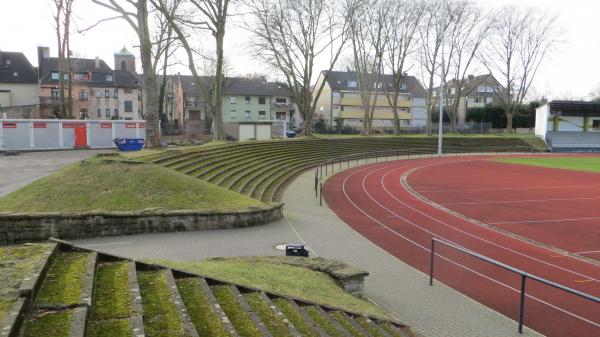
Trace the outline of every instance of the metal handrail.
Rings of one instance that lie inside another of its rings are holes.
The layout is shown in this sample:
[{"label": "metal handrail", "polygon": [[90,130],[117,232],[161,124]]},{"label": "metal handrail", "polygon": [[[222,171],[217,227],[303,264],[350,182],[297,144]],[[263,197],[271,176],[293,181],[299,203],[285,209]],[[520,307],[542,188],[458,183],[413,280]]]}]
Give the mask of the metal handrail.
[{"label": "metal handrail", "polygon": [[[393,150],[370,151],[348,154],[329,159],[318,164],[315,170],[315,197],[319,198],[319,202],[322,207],[323,199],[323,177],[329,175],[329,166],[331,166],[331,172],[334,172],[334,165],[339,164],[340,171],[342,167],[342,162],[347,162],[347,167],[350,167],[350,161],[356,160],[357,164],[364,159],[367,165],[369,158],[375,158],[375,163],[380,158],[396,157],[398,160],[401,155],[410,158],[411,154],[420,156],[437,154],[437,149],[429,147],[425,148],[408,148]],[[482,146],[476,151],[472,151],[468,150],[463,147],[445,147],[443,152],[457,155],[460,154],[471,156],[472,153],[511,153],[508,151],[498,151],[504,149],[526,149],[531,151],[511,151],[521,153],[540,153],[544,152],[542,147],[524,146],[518,146]],[[323,168],[325,168],[325,175],[323,175]]]},{"label": "metal handrail", "polygon": [[525,285],[528,278],[566,292],[596,303],[600,303],[600,298],[594,296],[568,287],[546,279],[526,272],[491,258],[473,251],[454,243],[434,237],[431,242],[430,259],[429,284],[433,286],[435,247],[436,242],[455,249],[465,254],[487,262],[517,274],[521,275],[520,303],[518,329],[518,332],[522,334],[523,329],[524,317]]}]

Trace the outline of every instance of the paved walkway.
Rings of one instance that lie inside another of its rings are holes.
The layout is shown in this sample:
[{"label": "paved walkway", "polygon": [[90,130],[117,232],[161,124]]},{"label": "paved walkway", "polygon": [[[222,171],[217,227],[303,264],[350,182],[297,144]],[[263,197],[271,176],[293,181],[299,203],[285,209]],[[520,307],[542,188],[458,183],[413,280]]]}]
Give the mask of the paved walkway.
[{"label": "paved walkway", "polygon": [[[26,185],[33,181],[42,177],[48,175],[63,166],[94,155],[103,151],[97,150],[67,150],[63,151],[21,152],[19,155],[7,156],[0,154],[0,196],[5,195]],[[111,150],[104,150],[105,152]]]},{"label": "paved walkway", "polygon": [[402,262],[367,240],[344,223],[327,206],[319,207],[318,200],[314,197],[313,172],[306,172],[290,185],[284,197],[287,219],[264,226],[241,229],[110,237],[76,241],[76,243],[100,250],[136,258],[152,258],[186,260],[194,260],[217,256],[258,255],[278,255],[283,253],[274,249],[275,244],[294,241],[306,241],[315,253],[323,257],[339,259],[369,271],[365,286],[367,295],[423,336],[474,336],[478,337],[539,336],[527,328],[522,336],[517,333],[517,324],[512,320],[439,283],[429,286],[427,276]]}]

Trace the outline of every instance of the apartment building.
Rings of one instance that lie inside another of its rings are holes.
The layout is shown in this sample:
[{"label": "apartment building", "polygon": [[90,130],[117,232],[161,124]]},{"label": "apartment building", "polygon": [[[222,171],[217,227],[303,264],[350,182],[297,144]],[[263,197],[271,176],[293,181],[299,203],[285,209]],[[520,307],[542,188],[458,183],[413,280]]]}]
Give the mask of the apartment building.
[{"label": "apartment building", "polygon": [[31,118],[37,116],[38,92],[37,73],[37,69],[33,67],[24,54],[20,52],[12,52],[0,51],[0,118],[4,117],[11,118]]},{"label": "apartment building", "polygon": [[[72,80],[72,109],[74,118],[91,119],[136,120],[142,118],[141,110],[139,84],[135,72],[135,56],[124,48],[114,55],[115,66],[116,70],[111,69],[104,60],[97,58],[93,59],[71,58]],[[60,106],[59,75],[58,58],[49,56],[49,47],[38,47],[39,81],[39,93],[40,113],[42,118],[48,118],[59,117]],[[65,97],[69,98],[69,90],[65,85]],[[65,81],[69,77],[65,76]]]},{"label": "apartment building", "polygon": [[[316,106],[315,117],[323,119],[327,125],[333,126],[337,123],[360,129],[364,118],[364,111],[357,73],[352,71],[322,71],[314,87],[316,91],[325,80],[322,92]],[[396,105],[400,120],[401,126],[423,126],[426,122],[426,98],[425,91],[417,79],[412,76],[405,75],[400,95]],[[373,123],[373,128],[392,128],[394,119],[393,108],[386,95],[386,89],[392,87],[392,75],[384,75],[381,81],[369,90],[372,104],[374,104]]]},{"label": "apartment building", "polygon": [[[495,106],[500,104],[500,95],[506,95],[505,88],[496,80],[492,74],[477,75],[479,76],[470,75],[465,80],[461,81],[453,80],[447,83],[448,100],[453,103],[456,99],[460,99],[459,105],[458,118],[459,124],[463,124],[466,119],[466,115],[469,108],[481,108],[487,105],[493,105]],[[438,98],[439,88],[434,88],[434,98]],[[457,97],[459,85],[460,85],[460,97]],[[435,104],[438,104],[437,99]]]}]

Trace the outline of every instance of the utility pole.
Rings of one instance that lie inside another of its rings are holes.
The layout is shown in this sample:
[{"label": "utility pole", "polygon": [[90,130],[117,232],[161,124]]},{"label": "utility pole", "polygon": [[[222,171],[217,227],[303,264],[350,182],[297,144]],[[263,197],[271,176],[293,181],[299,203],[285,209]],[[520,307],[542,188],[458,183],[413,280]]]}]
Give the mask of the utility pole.
[{"label": "utility pole", "polygon": [[[442,156],[442,148],[443,142],[442,138],[443,134],[443,108],[445,81],[445,67],[444,48],[445,32],[445,28],[443,29],[441,40],[442,38],[441,45],[441,77],[440,94],[439,111],[438,134],[438,156]],[[445,17],[441,19],[445,24]],[[444,9],[441,14],[445,16]]]}]

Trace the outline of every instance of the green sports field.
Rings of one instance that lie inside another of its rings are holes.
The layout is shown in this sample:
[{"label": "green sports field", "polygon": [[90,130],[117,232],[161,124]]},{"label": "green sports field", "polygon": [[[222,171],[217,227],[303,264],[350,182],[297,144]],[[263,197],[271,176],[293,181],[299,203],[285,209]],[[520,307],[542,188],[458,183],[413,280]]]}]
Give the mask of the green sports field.
[{"label": "green sports field", "polygon": [[504,158],[496,159],[496,161],[507,163],[527,165],[572,170],[590,172],[600,173],[600,156],[595,157],[554,157],[532,158]]}]

